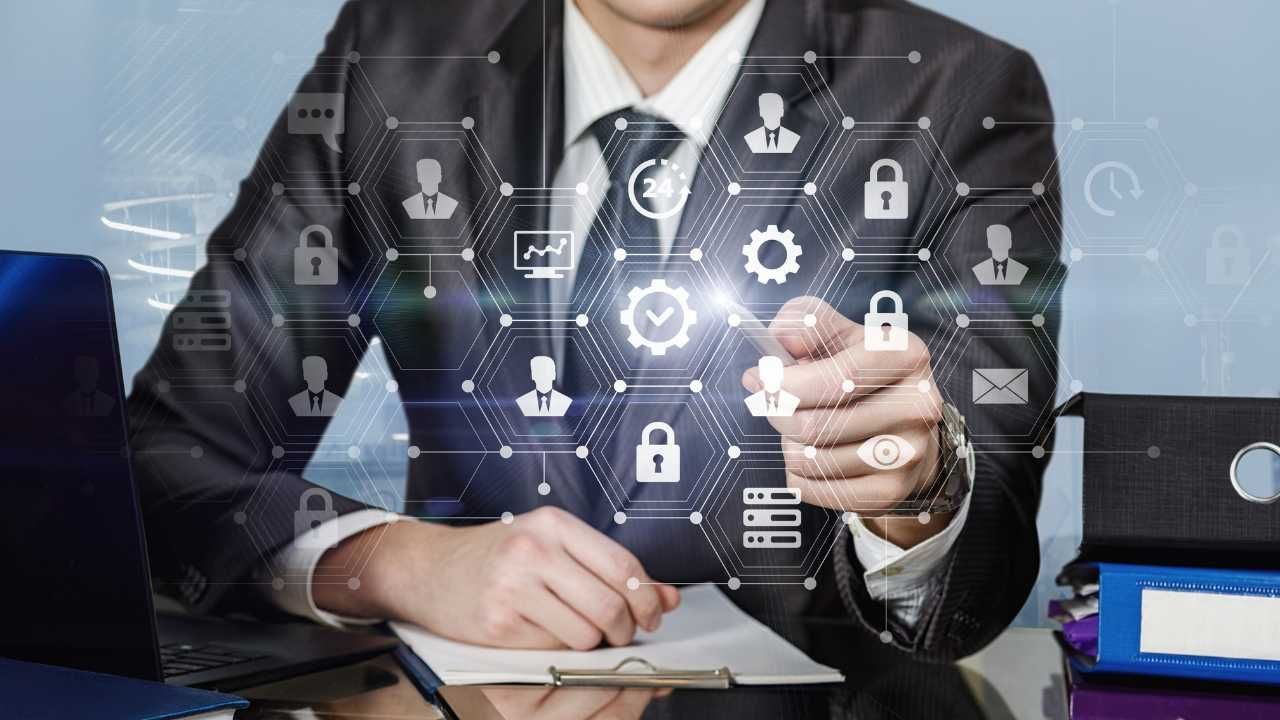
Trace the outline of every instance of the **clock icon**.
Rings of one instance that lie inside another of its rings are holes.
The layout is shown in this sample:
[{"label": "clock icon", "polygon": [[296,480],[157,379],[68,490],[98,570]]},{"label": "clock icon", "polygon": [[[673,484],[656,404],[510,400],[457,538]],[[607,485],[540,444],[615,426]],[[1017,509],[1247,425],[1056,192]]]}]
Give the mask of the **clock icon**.
[{"label": "clock icon", "polygon": [[[1129,165],[1118,161],[1104,161],[1095,165],[1086,176],[1084,183],[1084,193],[1087,204],[1097,214],[1104,217],[1114,217],[1118,212],[1112,207],[1126,201],[1126,196],[1136,201],[1144,195],[1138,175]],[[1100,189],[1096,186],[1104,184]]]}]

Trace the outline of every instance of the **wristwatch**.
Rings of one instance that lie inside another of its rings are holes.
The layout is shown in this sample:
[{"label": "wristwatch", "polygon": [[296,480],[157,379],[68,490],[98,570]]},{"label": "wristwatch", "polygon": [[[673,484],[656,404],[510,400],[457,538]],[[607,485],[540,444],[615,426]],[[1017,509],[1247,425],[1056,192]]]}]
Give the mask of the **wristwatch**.
[{"label": "wristwatch", "polygon": [[933,481],[916,490],[889,514],[894,515],[916,515],[923,511],[942,513],[958,510],[971,489],[976,471],[974,452],[964,417],[954,405],[943,402],[942,421],[938,425],[940,451],[939,474]]}]

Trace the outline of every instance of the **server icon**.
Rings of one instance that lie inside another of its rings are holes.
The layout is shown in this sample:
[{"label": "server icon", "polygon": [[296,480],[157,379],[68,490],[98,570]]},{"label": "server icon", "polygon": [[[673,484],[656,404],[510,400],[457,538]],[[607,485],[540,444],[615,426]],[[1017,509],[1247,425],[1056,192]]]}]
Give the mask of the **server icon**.
[{"label": "server icon", "polygon": [[769,530],[749,529],[743,532],[743,548],[749,549],[799,548],[803,539],[800,530],[777,530],[773,528],[800,528],[801,521],[799,489],[764,487],[763,488],[743,488],[743,502],[746,507],[743,512],[743,527],[748,528],[769,528]]},{"label": "server icon", "polygon": [[228,351],[231,347],[231,334],[230,293],[225,290],[190,290],[172,315],[170,320],[173,331],[172,343],[175,350],[181,352],[197,352]]}]

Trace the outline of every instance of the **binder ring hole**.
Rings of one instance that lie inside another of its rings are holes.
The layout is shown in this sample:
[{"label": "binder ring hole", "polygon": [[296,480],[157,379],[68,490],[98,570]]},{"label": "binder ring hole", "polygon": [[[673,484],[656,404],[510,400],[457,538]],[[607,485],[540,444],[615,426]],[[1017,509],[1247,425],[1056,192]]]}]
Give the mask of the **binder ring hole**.
[{"label": "binder ring hole", "polygon": [[1255,442],[1242,448],[1237,452],[1230,465],[1230,479],[1233,487],[1238,495],[1247,501],[1260,504],[1271,504],[1280,499],[1280,447],[1270,442]]}]

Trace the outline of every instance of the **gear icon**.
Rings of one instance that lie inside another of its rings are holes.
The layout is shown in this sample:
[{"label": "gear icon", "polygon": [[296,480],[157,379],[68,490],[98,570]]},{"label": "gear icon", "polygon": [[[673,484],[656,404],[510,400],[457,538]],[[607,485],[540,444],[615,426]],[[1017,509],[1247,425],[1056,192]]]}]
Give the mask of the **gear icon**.
[{"label": "gear icon", "polygon": [[[747,272],[756,275],[759,282],[764,285],[771,281],[781,284],[785,282],[789,275],[799,272],[800,268],[797,259],[804,252],[798,243],[794,243],[794,234],[791,230],[780,231],[777,225],[770,224],[764,231],[753,230],[751,234],[752,241],[743,246],[742,252],[747,258],[744,266]],[[760,262],[761,247],[769,241],[777,241],[786,249],[786,260],[776,268],[768,268]]]},{"label": "gear icon", "polygon": [[[688,331],[697,321],[697,313],[689,304],[689,293],[684,288],[670,288],[664,279],[652,279],[647,288],[634,287],[628,292],[629,305],[620,312],[620,322],[629,329],[628,341],[632,346],[638,348],[644,346],[655,356],[664,356],[670,347],[683,348],[690,340]],[[659,341],[647,338],[636,329],[635,314],[640,302],[652,295],[664,295],[673,299],[679,307],[681,317],[679,330],[670,339]]]}]

